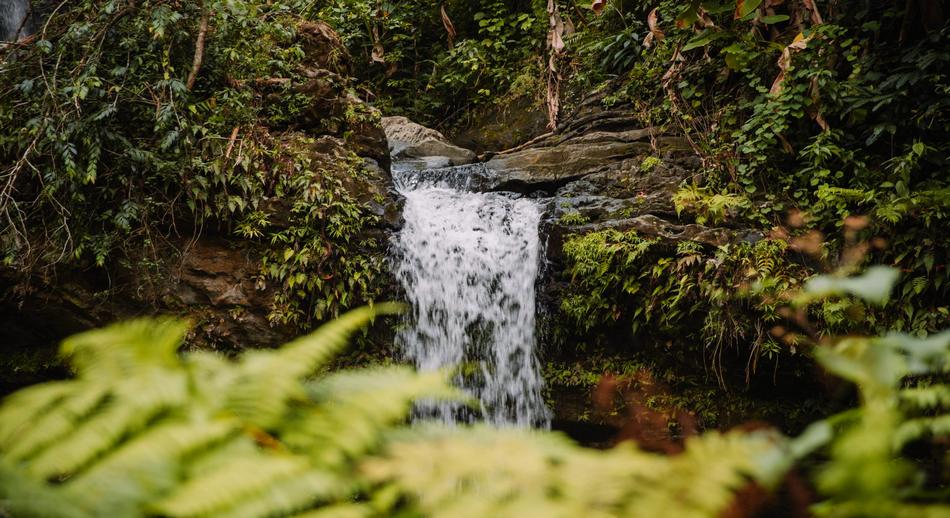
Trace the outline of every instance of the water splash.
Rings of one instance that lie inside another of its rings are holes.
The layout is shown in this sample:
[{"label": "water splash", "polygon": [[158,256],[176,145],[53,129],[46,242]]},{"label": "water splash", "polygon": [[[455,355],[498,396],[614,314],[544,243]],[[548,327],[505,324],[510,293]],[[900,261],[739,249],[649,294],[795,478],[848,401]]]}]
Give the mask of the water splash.
[{"label": "water splash", "polygon": [[422,370],[461,366],[458,383],[479,401],[478,411],[450,403],[428,403],[420,406],[417,413],[449,423],[481,419],[499,426],[548,426],[549,414],[541,394],[542,380],[535,352],[535,285],[540,263],[539,225],[542,211],[534,201],[504,194],[470,192],[472,167],[450,168],[442,170],[415,171],[393,168],[397,187],[406,199],[404,213],[405,225],[394,241],[397,274],[413,307],[409,324],[396,337],[403,352]]}]

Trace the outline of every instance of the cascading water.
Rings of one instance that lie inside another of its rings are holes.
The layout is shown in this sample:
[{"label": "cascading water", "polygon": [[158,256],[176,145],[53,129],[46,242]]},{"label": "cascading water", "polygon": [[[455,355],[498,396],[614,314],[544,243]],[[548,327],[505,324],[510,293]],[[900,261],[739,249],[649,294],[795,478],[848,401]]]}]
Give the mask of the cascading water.
[{"label": "cascading water", "polygon": [[405,226],[395,238],[396,273],[413,307],[410,322],[396,337],[403,352],[422,370],[459,367],[458,383],[480,402],[480,413],[453,403],[426,403],[417,410],[420,416],[452,423],[480,418],[497,426],[546,427],[550,420],[541,394],[542,380],[535,352],[535,286],[540,260],[539,222],[542,214],[535,201],[498,193],[481,193],[468,191],[471,179],[478,177],[477,166],[418,171],[397,168],[393,167],[396,185],[406,200],[404,211]]}]

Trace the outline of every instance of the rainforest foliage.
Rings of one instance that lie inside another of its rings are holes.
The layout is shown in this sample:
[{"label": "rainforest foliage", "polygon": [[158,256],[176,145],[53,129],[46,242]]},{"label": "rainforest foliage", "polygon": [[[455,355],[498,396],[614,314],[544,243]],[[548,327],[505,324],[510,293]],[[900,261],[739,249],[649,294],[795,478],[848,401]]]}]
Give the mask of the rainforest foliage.
[{"label": "rainforest foliage", "polygon": [[[739,345],[749,356],[748,366],[798,348],[783,330],[771,331],[784,317],[773,310],[777,295],[811,273],[878,263],[895,265],[905,273],[895,294],[879,309],[832,300],[813,310],[817,334],[858,330],[895,328],[923,336],[941,327],[948,320],[947,240],[940,235],[950,216],[950,185],[947,180],[948,105],[946,72],[948,27],[937,2],[880,3],[852,2],[750,2],[738,3],[692,2],[687,9],[668,3],[622,11],[606,12],[640,28],[642,47],[631,50],[636,56],[622,72],[577,77],[588,88],[610,88],[610,105],[629,104],[643,121],[687,136],[704,161],[704,169],[674,197],[679,218],[707,225],[760,230],[765,240],[711,249],[687,243],[660,252],[633,235],[578,236],[566,246],[574,281],[594,289],[563,305],[569,312],[614,298],[599,314],[608,320],[612,309],[631,306],[679,336],[691,336],[717,355],[724,346]],[[613,264],[612,278],[584,274],[599,257]],[[668,327],[683,313],[705,319],[700,331],[694,326]],[[856,321],[845,317],[849,311],[863,315]],[[641,279],[635,287],[629,277]]]},{"label": "rainforest foliage", "polygon": [[[747,516],[783,508],[833,517],[946,516],[950,473],[950,351],[946,230],[950,200],[947,175],[950,36],[941,2],[781,1],[488,0],[431,2],[403,0],[83,0],[50,4],[48,23],[29,41],[5,45],[0,56],[0,261],[29,291],[70,268],[149,273],[178,239],[209,232],[252,242],[259,261],[259,284],[274,287],[272,321],[308,325],[372,297],[382,244],[369,230],[379,223],[378,192],[362,190],[373,168],[355,153],[368,126],[377,127],[379,112],[356,99],[375,90],[377,106],[424,121],[462,125],[487,108],[523,101],[548,111],[554,125],[592,92],[605,109],[624,109],[642,125],[686,136],[704,166],[674,197],[680,222],[723,227],[759,236],[726,246],[666,242],[615,229],[569,236],[564,248],[571,284],[557,314],[579,334],[596,335],[614,327],[676,339],[678,354],[718,360],[728,348],[741,351],[751,373],[760,361],[804,355],[856,393],[854,408],[812,424],[797,438],[768,429],[716,431],[669,441],[656,453],[626,441],[605,452],[581,448],[555,433],[407,425],[413,400],[461,397],[443,375],[395,367],[329,373],[329,362],[356,330],[374,316],[396,311],[390,304],[356,310],[281,348],[226,358],[207,351],[180,352],[189,325],[176,320],[139,320],[73,336],[61,348],[74,377],[20,390],[0,405],[0,514],[16,516],[658,516]],[[564,227],[585,223],[567,215]]]},{"label": "rainforest foliage", "polygon": [[337,314],[341,309],[373,298],[382,245],[366,232],[380,218],[371,208],[379,194],[364,186],[380,183],[352,152],[358,145],[333,145],[378,124],[379,113],[356,99],[348,82],[348,58],[329,27],[306,20],[306,2],[225,1],[203,2],[88,0],[52,9],[40,32],[25,42],[3,46],[0,61],[0,261],[19,275],[22,290],[32,289],[64,268],[97,268],[114,274],[121,266],[144,278],[182,242],[204,233],[256,240],[262,257],[259,284],[276,287],[271,317],[276,322],[303,324]]},{"label": "rainforest foliage", "polygon": [[[177,354],[188,324],[172,320],[140,320],[82,334],[63,341],[62,352],[77,373],[74,379],[35,386],[11,395],[0,408],[0,509],[14,516],[473,516],[573,515],[614,516],[742,516],[767,509],[770,494],[784,484],[802,484],[793,467],[806,474],[820,493],[814,502],[804,493],[781,504],[785,509],[810,510],[820,516],[945,516],[948,458],[944,440],[950,431],[950,387],[946,383],[950,359],[950,332],[923,339],[896,332],[881,338],[851,336],[829,341],[816,351],[816,358],[828,371],[858,386],[861,406],[812,425],[796,439],[769,430],[718,432],[689,437],[664,455],[647,452],[626,441],[607,451],[582,449],[556,434],[475,427],[403,426],[413,399],[462,397],[446,384],[447,373],[418,374],[401,367],[328,374],[320,370],[346,343],[348,336],[374,315],[394,311],[393,305],[357,310],[278,350],[249,352],[231,361],[208,351]],[[818,277],[790,298],[790,308],[810,303],[847,292],[875,300],[887,294],[897,273],[887,268],[857,277]]]},{"label": "rainforest foliage", "polygon": [[[950,318],[947,240],[941,233],[950,223],[950,186],[946,172],[950,131],[949,28],[943,3],[932,0],[893,2],[787,0],[773,1],[509,1],[444,2],[335,0],[320,11],[343,27],[348,48],[368,64],[360,76],[377,90],[382,106],[448,126],[469,124],[485,107],[510,105],[514,98],[527,98],[557,121],[594,93],[604,109],[626,110],[631,117],[661,133],[685,135],[704,165],[674,198],[680,221],[759,232],[765,240],[716,248],[688,243],[672,246],[610,231],[597,235],[578,235],[564,248],[576,289],[561,305],[573,328],[598,328],[615,321],[640,333],[645,325],[714,351],[736,345],[755,362],[797,349],[782,345],[769,331],[778,319],[771,302],[749,303],[749,290],[778,292],[810,274],[876,263],[891,264],[904,272],[897,291],[882,309],[867,308],[860,325],[880,331],[892,328],[922,335],[936,331]],[[820,333],[847,331],[854,323],[843,314],[851,305],[835,300],[815,309]],[[703,326],[681,325],[697,314],[705,320]]]}]

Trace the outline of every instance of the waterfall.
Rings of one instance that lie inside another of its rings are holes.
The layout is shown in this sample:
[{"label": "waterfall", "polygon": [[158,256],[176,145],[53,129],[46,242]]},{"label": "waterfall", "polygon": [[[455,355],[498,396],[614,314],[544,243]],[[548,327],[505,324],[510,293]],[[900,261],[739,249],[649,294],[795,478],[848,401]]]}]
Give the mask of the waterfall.
[{"label": "waterfall", "polygon": [[459,367],[458,383],[478,401],[478,410],[451,403],[425,403],[416,411],[421,417],[434,418],[447,423],[471,421],[479,418],[498,426],[548,426],[549,416],[541,394],[542,380],[535,350],[535,286],[540,264],[539,225],[542,213],[535,201],[501,193],[484,193],[467,191],[478,165],[417,172],[394,166],[396,187],[406,199],[404,211],[405,226],[394,239],[395,271],[413,308],[408,323],[396,336],[402,352],[422,370]]}]

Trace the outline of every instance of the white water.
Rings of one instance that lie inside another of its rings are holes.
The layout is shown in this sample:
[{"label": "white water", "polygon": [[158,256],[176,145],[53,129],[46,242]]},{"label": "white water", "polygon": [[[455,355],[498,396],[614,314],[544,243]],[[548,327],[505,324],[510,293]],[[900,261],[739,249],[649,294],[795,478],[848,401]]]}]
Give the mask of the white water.
[{"label": "white water", "polygon": [[405,226],[395,239],[396,272],[413,307],[409,324],[396,336],[403,353],[423,371],[462,366],[456,381],[480,402],[477,412],[451,403],[428,403],[418,408],[419,417],[434,418],[449,423],[481,419],[498,426],[547,426],[550,420],[541,394],[542,380],[535,352],[535,286],[540,260],[539,224],[542,212],[532,199],[516,199],[505,194],[465,192],[467,168],[436,171],[393,170],[397,187],[406,199],[404,212]]}]

